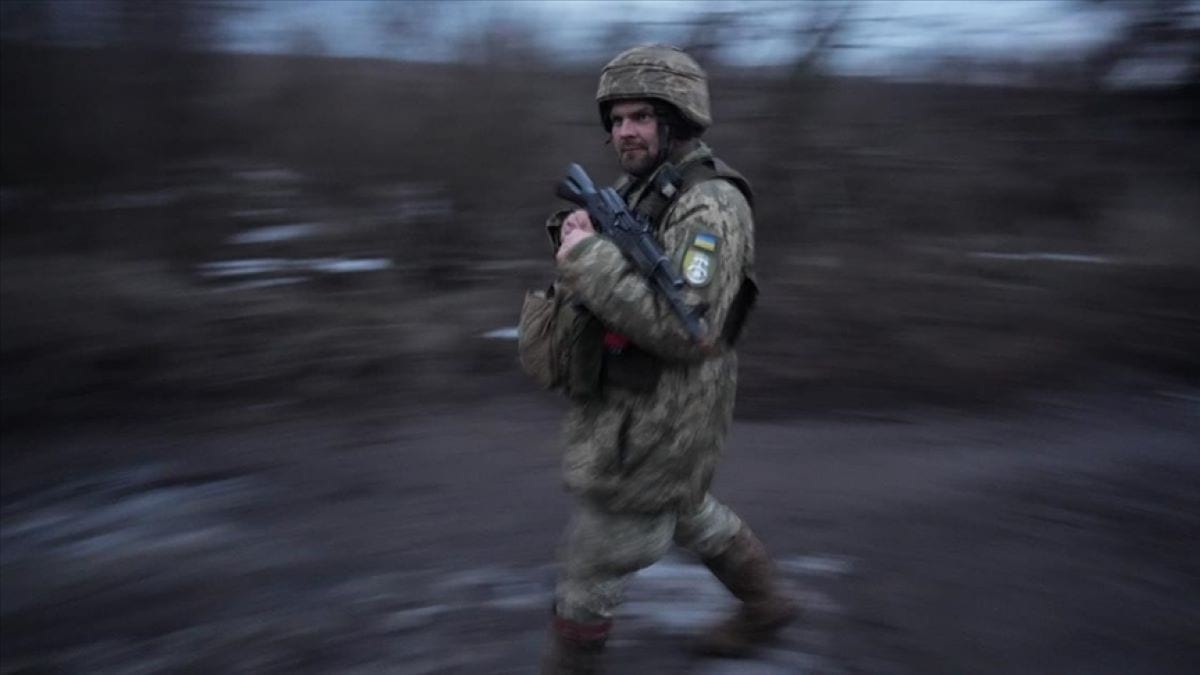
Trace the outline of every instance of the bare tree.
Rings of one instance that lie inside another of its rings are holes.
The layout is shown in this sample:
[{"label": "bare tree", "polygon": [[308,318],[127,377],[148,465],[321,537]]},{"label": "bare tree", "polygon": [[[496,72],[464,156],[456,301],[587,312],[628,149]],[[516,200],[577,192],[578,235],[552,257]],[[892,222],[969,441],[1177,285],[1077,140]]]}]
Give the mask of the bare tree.
[{"label": "bare tree", "polygon": [[160,2],[153,0],[109,0],[114,41],[119,46],[141,51],[170,52],[185,50],[202,50],[212,48],[220,39],[220,31],[225,21],[236,15],[252,11],[251,6],[226,0],[175,0],[171,2]]},{"label": "bare tree", "polygon": [[420,0],[405,2],[384,2],[377,4],[374,11],[376,23],[384,35],[384,39],[389,51],[403,58],[420,54],[432,48],[434,42],[446,39],[446,32],[442,22],[448,11],[446,4]]},{"label": "bare tree", "polygon": [[0,37],[7,41],[32,42],[51,41],[55,33],[52,9],[50,3],[28,0],[18,0],[9,2],[0,3]]},{"label": "bare tree", "polygon": [[723,9],[705,11],[690,21],[690,29],[683,46],[685,50],[703,64],[717,64],[722,50],[727,48],[733,43],[741,13],[733,10]]},{"label": "bare tree", "polygon": [[319,31],[310,26],[302,26],[296,28],[289,33],[286,39],[286,50],[289,54],[301,56],[322,56],[328,54],[328,45]]},{"label": "bare tree", "polygon": [[619,20],[607,24],[598,42],[599,46],[598,53],[605,58],[636,45],[646,41],[644,37],[644,25],[635,21],[625,20]]},{"label": "bare tree", "polygon": [[847,2],[839,4],[814,3],[809,13],[803,17],[792,27],[793,41],[799,50],[792,64],[791,73],[792,78],[807,78],[825,71],[832,51],[838,47],[838,41],[847,29],[854,7],[854,3]]},{"label": "bare tree", "polygon": [[222,28],[231,17],[253,11],[249,6],[224,0],[179,0],[171,2],[158,2],[151,0],[111,0],[96,6],[104,10],[97,30],[107,30],[108,44],[116,51],[118,71],[113,78],[116,85],[113,95],[128,107],[127,115],[143,128],[153,160],[189,153],[198,144],[204,144],[211,109],[205,104],[219,83],[217,70],[211,67],[211,62],[197,58],[197,53],[210,50],[220,42]]},{"label": "bare tree", "polygon": [[1092,86],[1104,87],[1122,68],[1139,61],[1177,67],[1182,73],[1179,84],[1200,84],[1200,3],[1196,0],[1143,0],[1136,2],[1113,0],[1079,0],[1082,5],[1116,11],[1120,17],[1120,25],[1113,38],[1102,45],[1087,58],[1087,68]]}]

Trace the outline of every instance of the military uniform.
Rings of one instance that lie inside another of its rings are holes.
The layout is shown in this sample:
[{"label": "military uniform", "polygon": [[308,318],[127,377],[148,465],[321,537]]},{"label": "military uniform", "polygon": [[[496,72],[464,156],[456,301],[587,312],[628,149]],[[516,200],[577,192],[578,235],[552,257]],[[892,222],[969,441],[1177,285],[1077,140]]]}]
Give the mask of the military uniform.
[{"label": "military uniform", "polygon": [[[561,289],[595,316],[607,330],[627,337],[631,345],[657,362],[657,381],[648,387],[627,386],[609,374],[625,354],[604,350],[600,391],[574,402],[564,423],[564,479],[568,488],[585,499],[586,516],[576,519],[565,544],[566,572],[559,598],[559,614],[582,622],[610,617],[619,578],[660,558],[679,524],[679,544],[713,556],[732,539],[741,521],[707,493],[732,417],[738,359],[733,349],[719,343],[712,352],[693,342],[666,303],[612,243],[597,235],[576,246],[560,265]],[[732,183],[716,177],[682,192],[657,227],[657,237],[686,283],[683,295],[689,305],[707,304],[710,330],[723,324],[753,264],[753,222],[748,199]],[[613,514],[613,529],[626,533],[626,540],[605,556],[585,540],[614,541],[605,529],[602,514]],[[650,193],[655,176],[628,186],[630,208],[636,210]],[[712,156],[707,147],[698,142],[671,165],[682,165]],[[595,580],[593,592],[571,570],[586,570],[587,578]],[[609,570],[598,558],[613,557]]]},{"label": "military uniform", "polygon": [[[580,501],[563,540],[555,606],[556,647],[547,659],[546,672],[592,672],[584,657],[599,652],[628,576],[660,559],[673,543],[693,552],[711,566],[744,568],[742,553],[753,553],[757,562],[767,558],[740,518],[707,493],[733,416],[738,358],[732,344],[754,296],[754,226],[748,182],[721,162],[697,137],[673,144],[653,173],[640,178],[627,176],[617,185],[630,208],[651,220],[657,240],[685,283],[682,295],[689,306],[704,305],[709,339],[698,345],[665,301],[612,242],[599,234],[580,241],[559,261],[559,281],[555,284],[557,324],[572,329],[554,331],[555,355],[562,355],[563,378],[546,378],[544,384],[562,384],[573,400],[564,424],[564,482]],[[701,130],[710,122],[704,73],[688,56],[673,48],[656,46],[631,49],[606,66],[598,95],[604,120],[606,103],[627,98],[666,100]],[[750,589],[747,597],[777,599],[769,568],[761,568],[765,581]],[[552,235],[564,215],[560,212],[548,222]]]},{"label": "military uniform", "polygon": [[[652,513],[668,510],[693,512],[705,497],[732,416],[738,358],[731,347],[718,343],[712,352],[692,341],[665,301],[610,241],[595,235],[574,248],[560,265],[561,287],[611,331],[624,336],[657,366],[657,381],[641,387],[625,385],[611,373],[626,354],[606,352],[600,392],[572,405],[565,424],[565,480],[571,489],[614,511]],[[715,177],[683,192],[658,225],[656,236],[686,282],[683,295],[688,306],[709,305],[705,316],[711,330],[722,327],[753,263],[753,221],[748,201],[732,183]],[[681,164],[712,155],[702,143],[680,160]],[[647,191],[634,188],[630,206],[636,210]]]}]

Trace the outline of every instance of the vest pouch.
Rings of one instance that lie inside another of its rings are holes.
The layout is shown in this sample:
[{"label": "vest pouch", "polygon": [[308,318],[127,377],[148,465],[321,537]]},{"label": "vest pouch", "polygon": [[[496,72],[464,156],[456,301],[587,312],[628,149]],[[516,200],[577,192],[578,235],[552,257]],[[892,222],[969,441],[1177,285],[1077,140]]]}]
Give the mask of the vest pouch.
[{"label": "vest pouch", "polygon": [[556,344],[555,324],[559,311],[556,290],[552,287],[545,291],[533,291],[526,293],[521,311],[518,328],[518,355],[522,369],[544,388],[555,388],[561,384],[564,372],[560,350]]},{"label": "vest pouch", "polygon": [[565,379],[563,383],[566,395],[575,398],[587,398],[595,395],[600,391],[604,346],[603,341],[604,329],[602,323],[584,307],[567,304],[561,314],[563,331],[559,336],[566,349],[564,368]]},{"label": "vest pouch", "polygon": [[526,293],[518,325],[518,355],[522,369],[540,385],[548,389],[563,388],[569,396],[584,397],[595,394],[599,389],[603,350],[603,328],[599,321],[585,309],[571,302],[553,286],[546,290]]}]

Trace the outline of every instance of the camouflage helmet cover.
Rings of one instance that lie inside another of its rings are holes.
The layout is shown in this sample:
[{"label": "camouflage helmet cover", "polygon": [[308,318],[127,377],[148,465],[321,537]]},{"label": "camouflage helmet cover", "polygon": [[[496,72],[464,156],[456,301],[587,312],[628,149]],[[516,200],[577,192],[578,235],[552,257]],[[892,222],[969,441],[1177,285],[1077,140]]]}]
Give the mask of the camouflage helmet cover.
[{"label": "camouflage helmet cover", "polygon": [[635,47],[622,52],[609,62],[602,70],[596,96],[602,123],[607,131],[611,128],[606,112],[611,102],[624,99],[658,99],[674,105],[684,118],[702,130],[712,123],[706,73],[694,60],[679,48],[668,45],[655,44]]}]

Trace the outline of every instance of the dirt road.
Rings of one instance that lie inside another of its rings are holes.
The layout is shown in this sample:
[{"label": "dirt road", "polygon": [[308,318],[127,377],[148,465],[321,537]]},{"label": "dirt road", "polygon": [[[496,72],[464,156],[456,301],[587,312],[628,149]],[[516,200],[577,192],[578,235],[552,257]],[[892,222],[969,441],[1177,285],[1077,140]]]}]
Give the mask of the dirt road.
[{"label": "dirt road", "polygon": [[[144,424],[98,424],[65,432],[6,432],[3,444],[2,603],[4,673],[284,672],[531,673],[548,618],[555,542],[571,507],[557,479],[556,431],[562,403],[528,389],[475,404],[408,405],[382,412],[288,414],[267,408]],[[1023,411],[984,415],[930,411],[738,421],[714,491],[758,529],[808,608],[807,618],[752,662],[694,660],[685,652],[688,637],[732,602],[695,561],[675,555],[638,575],[630,588],[611,645],[611,673],[1184,673],[1200,661],[1200,400],[1195,391],[1174,389],[1152,393],[1047,399]]]}]

